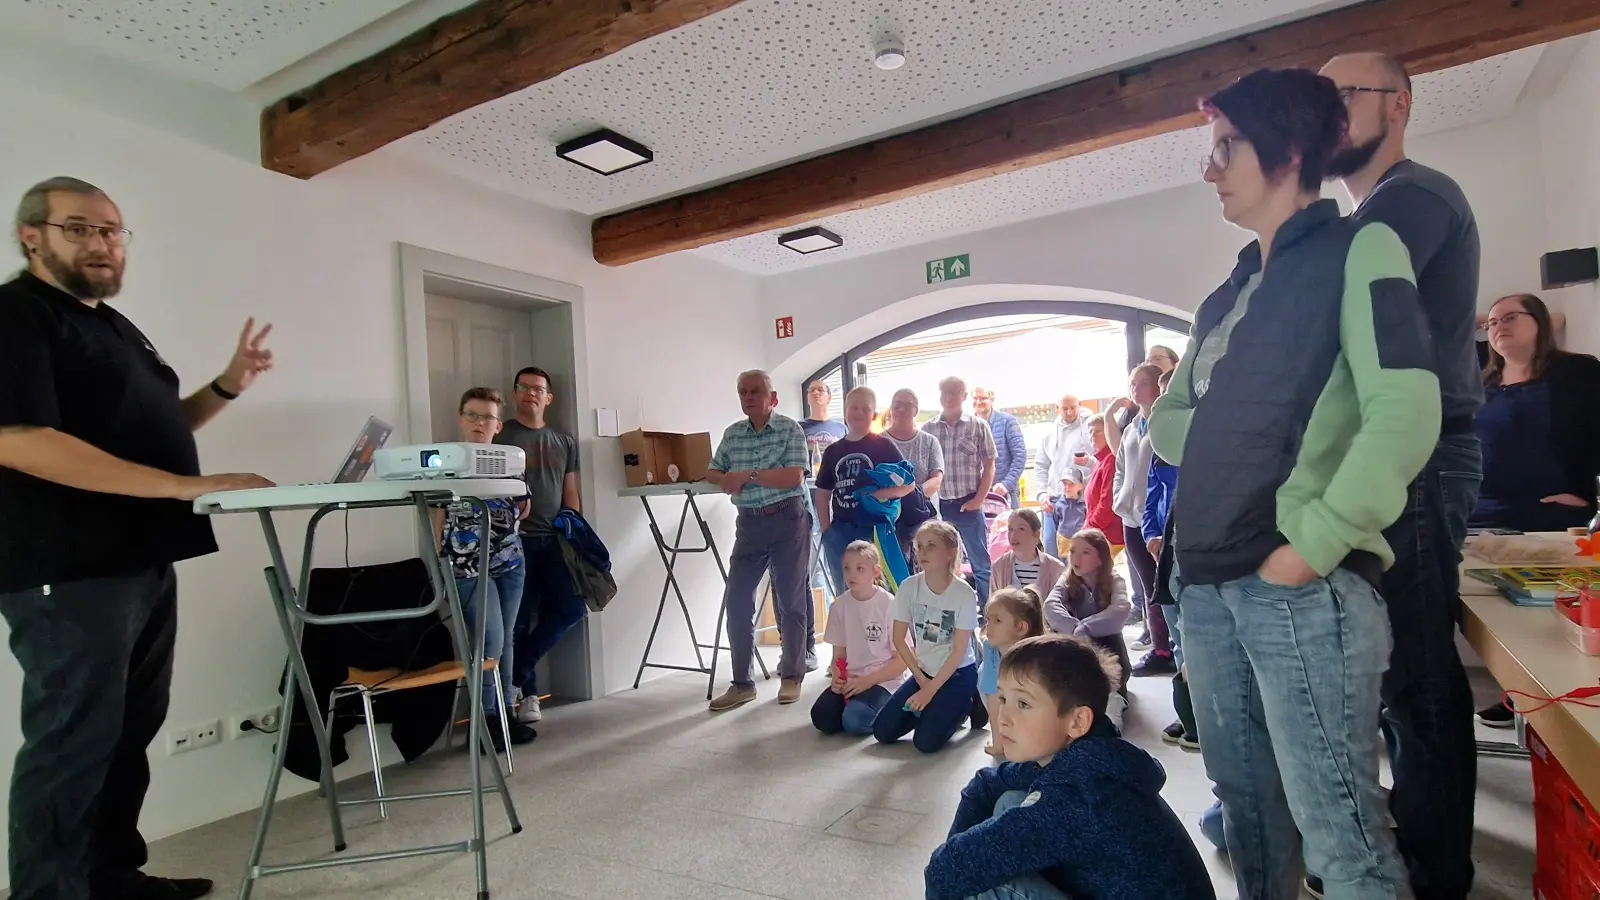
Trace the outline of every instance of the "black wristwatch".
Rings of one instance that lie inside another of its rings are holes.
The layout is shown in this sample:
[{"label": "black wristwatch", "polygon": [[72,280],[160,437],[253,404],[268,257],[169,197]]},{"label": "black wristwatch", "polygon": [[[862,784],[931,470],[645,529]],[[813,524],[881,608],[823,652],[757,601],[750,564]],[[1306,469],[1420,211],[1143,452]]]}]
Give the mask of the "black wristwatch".
[{"label": "black wristwatch", "polygon": [[218,396],[227,401],[235,401],[240,395],[236,393],[228,391],[220,386],[218,380],[214,379],[209,385],[209,389]]}]

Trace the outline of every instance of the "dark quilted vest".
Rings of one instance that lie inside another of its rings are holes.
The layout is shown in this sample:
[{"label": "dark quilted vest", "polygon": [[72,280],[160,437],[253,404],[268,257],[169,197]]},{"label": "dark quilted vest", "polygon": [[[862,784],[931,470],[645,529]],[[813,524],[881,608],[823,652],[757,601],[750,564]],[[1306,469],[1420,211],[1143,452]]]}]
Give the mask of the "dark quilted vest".
[{"label": "dark quilted vest", "polygon": [[[1214,367],[1207,395],[1195,402],[1184,449],[1182,485],[1172,511],[1176,558],[1185,583],[1221,584],[1253,573],[1271,552],[1286,542],[1276,525],[1276,492],[1292,473],[1312,411],[1330,376],[1340,349],[1339,328],[1347,253],[1360,224],[1340,217],[1335,201],[1321,200],[1292,217],[1276,235],[1270,264],[1233,333],[1225,354]],[[1260,268],[1260,249],[1254,243],[1244,250],[1231,277],[1206,299],[1197,313],[1191,345],[1193,353],[1233,307],[1242,287]]]}]

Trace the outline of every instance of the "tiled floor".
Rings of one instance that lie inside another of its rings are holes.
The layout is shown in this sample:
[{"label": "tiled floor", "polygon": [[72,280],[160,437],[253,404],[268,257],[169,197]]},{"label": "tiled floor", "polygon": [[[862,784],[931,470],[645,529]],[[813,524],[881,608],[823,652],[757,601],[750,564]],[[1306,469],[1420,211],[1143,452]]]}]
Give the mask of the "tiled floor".
[{"label": "tiled floor", "polygon": [[[497,797],[485,805],[491,835],[490,874],[495,900],[649,899],[654,900],[861,900],[922,897],[921,866],[945,834],[960,789],[974,769],[985,764],[984,733],[961,732],[947,750],[927,758],[908,746],[882,747],[868,739],[827,738],[811,729],[807,710],[826,681],[813,675],[803,702],[780,708],[775,702],[776,682],[762,683],[758,702],[719,716],[705,711],[703,679],[681,674],[600,701],[549,708],[537,742],[519,750],[512,791],[526,831],[510,837]],[[1531,794],[1526,762],[1483,759],[1479,794],[1476,898],[1526,898],[1533,864]],[[473,898],[471,858],[458,855],[275,876],[258,883],[257,898]],[[1199,756],[1160,743],[1158,731],[1172,719],[1167,678],[1136,680],[1137,698],[1126,719],[1128,737],[1160,758],[1170,777],[1164,795],[1191,827],[1212,798]],[[461,839],[471,831],[465,801],[455,798],[391,806],[389,822],[379,822],[375,808],[356,808],[345,817],[351,853]],[[236,892],[255,820],[252,813],[158,842],[151,871],[216,878],[220,897]],[[280,805],[269,844],[268,861],[298,859],[330,850],[325,809],[310,794]],[[386,770],[390,791],[423,790],[464,784],[464,753],[458,749]],[[1206,851],[1221,898],[1236,896],[1225,859]],[[370,790],[363,779],[345,787],[351,794]]]}]

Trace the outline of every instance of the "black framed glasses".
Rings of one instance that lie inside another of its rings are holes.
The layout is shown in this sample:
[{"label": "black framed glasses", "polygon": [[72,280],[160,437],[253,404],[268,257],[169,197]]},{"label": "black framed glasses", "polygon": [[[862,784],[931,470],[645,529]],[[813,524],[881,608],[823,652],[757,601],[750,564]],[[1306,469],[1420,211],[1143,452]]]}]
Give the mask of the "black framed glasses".
[{"label": "black framed glasses", "polygon": [[1510,326],[1524,317],[1531,317],[1531,314],[1523,311],[1510,311],[1497,318],[1486,318],[1483,326],[1485,330],[1492,329],[1498,325],[1503,324]]},{"label": "black framed glasses", "polygon": [[1347,106],[1355,95],[1363,93],[1384,94],[1399,93],[1399,89],[1392,89],[1358,86],[1341,86],[1337,91],[1341,101]]},{"label": "black framed glasses", "polygon": [[87,243],[97,234],[108,246],[125,247],[131,243],[133,233],[125,228],[114,226],[99,226],[76,222],[62,223],[45,222],[41,224],[60,229],[68,242],[79,244]]},{"label": "black framed glasses", "polygon": [[1242,135],[1230,135],[1217,141],[1210,151],[1201,161],[1203,175],[1214,166],[1219,171],[1225,171],[1230,163],[1235,143],[1246,140]]}]

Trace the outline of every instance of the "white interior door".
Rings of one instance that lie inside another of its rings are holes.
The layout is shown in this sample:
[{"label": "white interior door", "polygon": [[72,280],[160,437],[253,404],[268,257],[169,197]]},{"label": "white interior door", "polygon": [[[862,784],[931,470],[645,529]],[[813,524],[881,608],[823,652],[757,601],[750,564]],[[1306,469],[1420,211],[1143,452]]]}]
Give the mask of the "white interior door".
[{"label": "white interior door", "polygon": [[532,313],[526,309],[515,309],[432,294],[426,296],[427,339],[432,437],[436,441],[456,440],[457,405],[463,392],[476,386],[497,388],[505,398],[507,417],[514,412],[514,398],[510,393],[516,371],[532,361],[533,345]]}]

